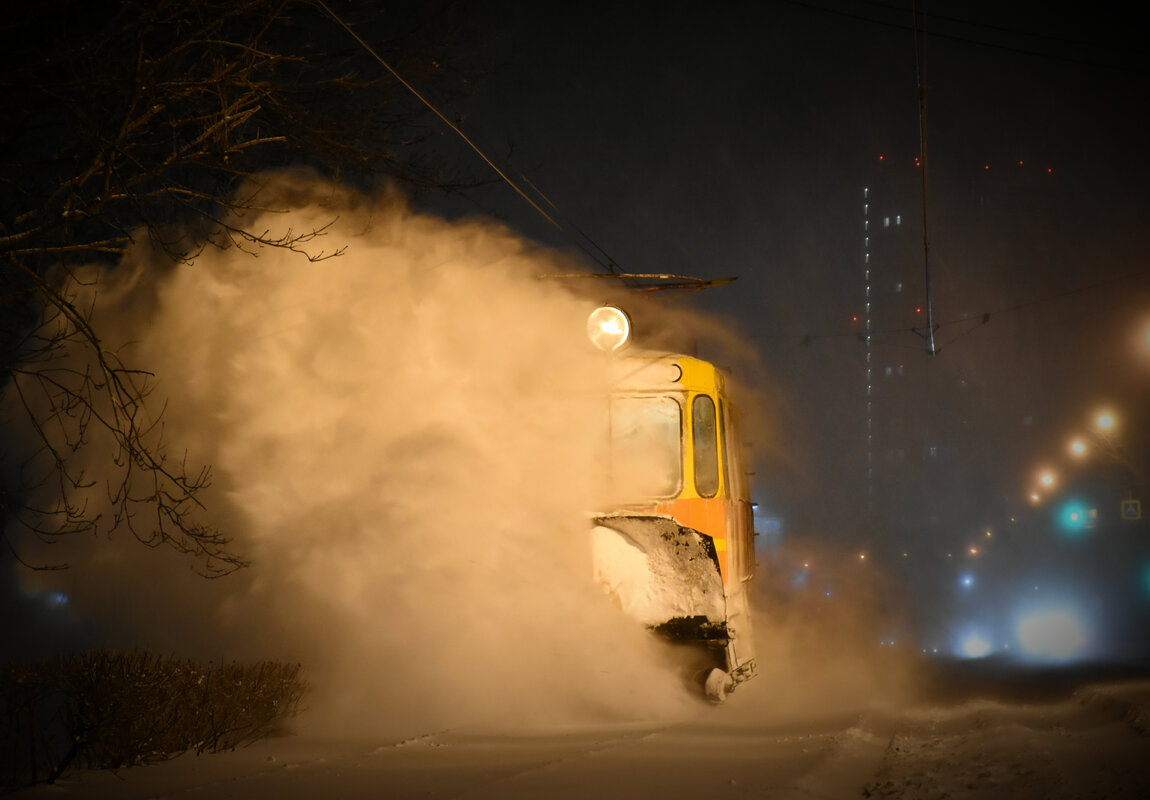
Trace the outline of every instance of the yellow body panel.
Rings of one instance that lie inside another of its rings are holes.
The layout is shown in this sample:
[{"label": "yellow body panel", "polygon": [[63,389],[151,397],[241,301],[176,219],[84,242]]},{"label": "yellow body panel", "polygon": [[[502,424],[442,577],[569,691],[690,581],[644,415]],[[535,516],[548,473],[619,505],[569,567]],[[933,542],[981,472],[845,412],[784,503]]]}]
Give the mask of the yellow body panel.
[{"label": "yellow body panel", "polygon": [[[752,565],[740,565],[744,553],[728,554],[728,540],[736,539],[735,549],[750,552],[747,543],[754,534],[748,528],[750,515],[740,513],[739,502],[749,504],[749,498],[739,496],[742,484],[740,459],[728,433],[730,404],[726,394],[722,373],[710,362],[683,355],[653,355],[619,358],[615,386],[620,394],[673,396],[681,406],[682,418],[681,432],[682,480],[676,496],[628,503],[628,508],[671,516],[681,525],[697,530],[711,539],[717,552],[723,583],[728,587],[749,577]],[[694,472],[695,459],[691,409],[695,398],[702,394],[714,399],[719,419],[717,429],[717,447],[720,466],[717,491],[710,497],[703,497],[697,489]]]}]

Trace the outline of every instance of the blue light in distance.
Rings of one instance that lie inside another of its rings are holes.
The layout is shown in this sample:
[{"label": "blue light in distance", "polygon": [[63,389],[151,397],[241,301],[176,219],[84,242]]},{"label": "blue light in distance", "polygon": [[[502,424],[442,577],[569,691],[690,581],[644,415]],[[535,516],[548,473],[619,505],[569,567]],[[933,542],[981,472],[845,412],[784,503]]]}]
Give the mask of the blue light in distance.
[{"label": "blue light in distance", "polygon": [[990,654],[992,647],[989,639],[980,633],[972,632],[965,637],[961,643],[961,654],[968,658],[981,658]]},{"label": "blue light in distance", "polygon": [[1036,660],[1062,662],[1073,660],[1084,655],[1089,644],[1088,624],[1076,608],[1066,604],[1030,606],[1018,616],[1015,633],[1024,655]]},{"label": "blue light in distance", "polygon": [[952,640],[953,644],[952,650],[955,656],[970,659],[983,658],[991,654],[993,650],[992,640],[988,630],[976,625],[968,625],[959,630]]}]

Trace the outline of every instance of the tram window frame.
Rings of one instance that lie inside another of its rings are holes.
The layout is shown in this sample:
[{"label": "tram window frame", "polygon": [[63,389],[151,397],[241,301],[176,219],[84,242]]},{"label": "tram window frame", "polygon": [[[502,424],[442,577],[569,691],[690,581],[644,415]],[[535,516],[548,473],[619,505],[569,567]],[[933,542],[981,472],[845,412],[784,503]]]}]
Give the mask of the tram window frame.
[{"label": "tram window frame", "polygon": [[610,412],[612,481],[620,481],[622,475],[641,475],[642,479],[626,487],[625,495],[648,498],[671,498],[680,495],[683,487],[683,411],[681,402],[672,395],[613,395]]},{"label": "tram window frame", "polygon": [[719,437],[718,405],[710,395],[700,393],[693,397],[691,412],[693,471],[696,492],[701,497],[712,498],[718,495],[721,488],[721,457]]}]

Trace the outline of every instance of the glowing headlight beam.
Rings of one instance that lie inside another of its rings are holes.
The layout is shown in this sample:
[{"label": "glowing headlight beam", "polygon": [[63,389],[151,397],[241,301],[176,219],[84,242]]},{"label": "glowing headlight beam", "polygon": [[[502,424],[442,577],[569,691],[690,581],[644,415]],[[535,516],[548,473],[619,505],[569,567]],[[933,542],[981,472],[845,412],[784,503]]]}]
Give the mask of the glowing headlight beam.
[{"label": "glowing headlight beam", "polygon": [[625,346],[631,338],[631,322],[627,314],[620,308],[610,305],[605,305],[594,310],[587,319],[587,330],[589,338],[596,347],[606,352],[613,352]]}]

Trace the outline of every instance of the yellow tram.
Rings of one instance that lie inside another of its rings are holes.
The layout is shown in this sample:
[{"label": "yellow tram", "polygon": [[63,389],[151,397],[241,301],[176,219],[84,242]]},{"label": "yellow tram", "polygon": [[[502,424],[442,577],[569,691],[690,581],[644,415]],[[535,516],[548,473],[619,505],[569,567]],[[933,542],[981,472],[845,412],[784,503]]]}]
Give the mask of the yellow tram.
[{"label": "yellow tram", "polygon": [[609,498],[606,509],[596,514],[590,540],[595,576],[629,616],[675,640],[701,645],[716,655],[714,667],[705,673],[704,688],[708,698],[720,702],[731,689],[756,674],[748,592],[755,568],[753,518],[747,477],[741,465],[738,421],[719,369],[707,361],[680,354],[629,349],[631,321],[620,308],[606,305],[595,310],[587,321],[590,340],[609,354],[612,389],[607,409]]}]

